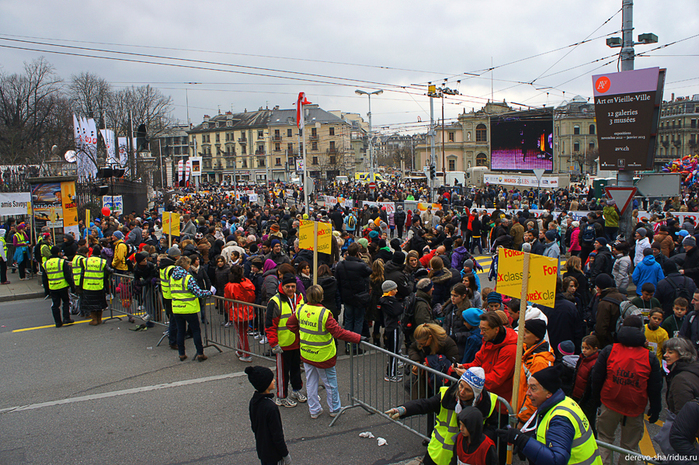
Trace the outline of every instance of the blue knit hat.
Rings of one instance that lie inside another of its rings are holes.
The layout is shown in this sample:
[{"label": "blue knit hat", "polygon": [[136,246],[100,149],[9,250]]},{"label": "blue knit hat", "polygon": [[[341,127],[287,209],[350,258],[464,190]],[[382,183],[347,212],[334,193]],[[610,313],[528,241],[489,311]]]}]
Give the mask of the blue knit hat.
[{"label": "blue knit hat", "polygon": [[494,292],[490,292],[488,295],[487,299],[487,303],[502,303],[502,298],[501,294]]},{"label": "blue knit hat", "polygon": [[480,317],[483,313],[482,309],[472,307],[467,309],[462,312],[462,316],[465,321],[470,325],[474,327],[478,327],[480,323]]},{"label": "blue knit hat", "polygon": [[484,388],[485,380],[485,373],[482,367],[472,367],[463,373],[460,380],[466,382],[470,386],[474,393],[474,397],[472,405],[476,405],[480,398],[481,393]]}]

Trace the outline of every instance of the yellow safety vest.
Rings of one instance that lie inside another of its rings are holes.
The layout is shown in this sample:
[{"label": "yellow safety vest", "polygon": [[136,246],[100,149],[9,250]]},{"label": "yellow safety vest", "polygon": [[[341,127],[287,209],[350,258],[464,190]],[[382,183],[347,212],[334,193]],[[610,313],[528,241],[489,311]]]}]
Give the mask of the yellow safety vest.
[{"label": "yellow safety vest", "polygon": [[192,314],[200,312],[199,302],[195,295],[186,288],[190,279],[194,279],[189,273],[182,278],[171,278],[169,282],[172,301],[172,312],[176,314]]},{"label": "yellow safety vest", "polygon": [[76,286],[80,286],[81,281],[81,277],[84,265],[87,258],[81,255],[75,255],[71,263],[74,282]]},{"label": "yellow safety vest", "polygon": [[4,237],[0,237],[0,242],[1,242],[4,249],[6,260],[7,262],[7,247],[6,243],[4,239]]},{"label": "yellow safety vest", "polygon": [[[459,430],[457,415],[455,411],[441,408],[436,418],[436,424],[433,430],[431,439],[428,445],[428,452],[431,459],[438,465],[450,465],[454,452],[454,447]],[[484,424],[493,413],[496,407],[498,400],[497,394],[489,393],[490,401],[490,410],[488,416],[484,418]],[[446,391],[450,388],[445,386],[440,388],[440,406]]]},{"label": "yellow safety vest", "polygon": [[575,434],[571,446],[571,455],[567,465],[602,465],[602,461],[598,449],[596,441],[591,429],[587,418],[577,403],[568,397],[566,397],[561,402],[557,404],[548,411],[540,421],[536,431],[536,440],[543,444],[547,444],[546,435],[551,420],[556,416],[563,416],[569,419],[575,430]]},{"label": "yellow safety vest", "polygon": [[163,298],[168,299],[172,299],[170,287],[169,275],[172,269],[174,269],[174,265],[170,265],[160,270],[159,269],[160,283]]},{"label": "yellow safety vest", "polygon": [[45,266],[45,264],[49,257],[46,257],[44,253],[43,254],[44,248],[44,247],[48,249],[49,249],[49,256],[50,254],[50,246],[47,244],[42,244],[41,249],[40,247],[41,254],[42,266]]},{"label": "yellow safety vest", "polygon": [[[280,294],[278,293],[270,299],[275,301],[280,309],[281,313],[277,328],[277,333],[278,343],[281,348],[293,345],[296,341],[296,335],[287,328],[287,322],[293,311],[288,300],[282,301]],[[303,298],[301,298],[299,305],[304,303]]]},{"label": "yellow safety vest", "polygon": [[296,314],[299,324],[300,348],[301,354],[305,360],[312,362],[323,362],[328,360],[336,355],[336,348],[333,337],[325,328],[330,312],[325,308],[321,306],[309,305],[303,304],[298,307]]},{"label": "yellow safety vest", "polygon": [[64,259],[56,257],[51,257],[46,261],[45,268],[47,275],[50,290],[58,290],[63,289],[69,286],[69,283],[66,281],[63,270]]},{"label": "yellow safety vest", "polygon": [[91,257],[86,260],[82,285],[84,290],[93,291],[98,291],[104,289],[104,274],[106,266],[106,260],[99,257]]}]

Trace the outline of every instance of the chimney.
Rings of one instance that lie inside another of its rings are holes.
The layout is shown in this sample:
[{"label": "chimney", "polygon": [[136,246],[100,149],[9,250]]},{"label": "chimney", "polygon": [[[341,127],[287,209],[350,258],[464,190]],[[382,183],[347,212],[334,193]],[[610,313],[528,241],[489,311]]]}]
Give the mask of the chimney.
[{"label": "chimney", "polygon": [[671,93],[671,101],[674,101],[675,99],[675,94],[673,93]]}]

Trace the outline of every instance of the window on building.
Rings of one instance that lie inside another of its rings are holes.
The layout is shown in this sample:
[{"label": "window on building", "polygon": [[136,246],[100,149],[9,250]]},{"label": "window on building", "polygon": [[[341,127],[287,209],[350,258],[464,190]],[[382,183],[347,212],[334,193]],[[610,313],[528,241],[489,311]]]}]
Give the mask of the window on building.
[{"label": "window on building", "polygon": [[335,145],[335,141],[330,141],[329,144],[329,148],[331,152],[334,152],[336,149]]},{"label": "window on building", "polygon": [[476,166],[488,166],[488,160],[487,155],[483,153],[479,153],[476,158]]},{"label": "window on building", "polygon": [[313,157],[312,158],[312,164],[314,165],[318,165],[318,158],[319,157],[315,156]]},{"label": "window on building", "polygon": [[241,154],[246,154],[246,150],[247,146],[246,145],[242,145],[241,148]]},{"label": "window on building", "polygon": [[579,135],[581,133],[580,130],[580,126],[578,125],[574,125],[573,132],[574,135]]},{"label": "window on building", "polygon": [[690,124],[691,126],[689,127],[693,128],[696,128],[697,126],[697,121],[696,119],[692,119]]},{"label": "window on building", "polygon": [[257,138],[259,139],[263,139],[264,137],[264,132],[262,130],[258,130],[257,133]]},{"label": "window on building", "polygon": [[275,139],[279,139],[281,137],[280,135],[280,131],[279,129],[275,129],[274,132]]},{"label": "window on building", "polygon": [[317,141],[313,141],[312,143],[312,147],[311,150],[313,151],[317,151],[318,149],[318,143]]},{"label": "window on building", "polygon": [[275,143],[275,149],[273,149],[277,152],[281,151],[281,144],[279,143]]},{"label": "window on building", "polygon": [[330,156],[329,159],[330,165],[335,165],[336,163],[336,157],[334,156]]},{"label": "window on building", "polygon": [[691,134],[690,137],[690,142],[692,143],[696,143],[696,134]]},{"label": "window on building", "polygon": [[258,145],[256,154],[257,153],[260,154],[264,154],[265,152],[264,145]]},{"label": "window on building", "polygon": [[335,129],[334,127],[330,127],[329,130],[329,134],[330,136],[334,136],[335,134]]},{"label": "window on building", "polygon": [[454,142],[455,140],[455,133],[453,131],[449,131],[451,132],[448,132],[448,141],[450,142]]},{"label": "window on building", "polygon": [[226,164],[227,168],[234,168],[235,166],[235,160],[232,158],[227,158],[226,160]]},{"label": "window on building", "polygon": [[287,137],[292,137],[292,129],[287,129]]},{"label": "window on building", "polygon": [[287,151],[289,154],[293,154],[294,152],[294,150],[293,143],[288,143],[287,146]]},{"label": "window on building", "polygon": [[313,127],[311,129],[311,137],[317,137],[317,128]]},{"label": "window on building", "polygon": [[595,125],[593,124],[592,123],[589,127],[589,134],[594,135],[595,133]]},{"label": "window on building", "polygon": [[591,142],[589,142],[589,150],[591,151],[595,149],[595,142],[593,141]]},{"label": "window on building", "polygon": [[216,133],[215,138],[215,140],[217,143],[220,142],[220,134],[218,133]]},{"label": "window on building", "polygon": [[265,158],[260,157],[259,159],[258,157],[258,167],[263,168],[261,167],[265,167]]},{"label": "window on building", "polygon": [[456,169],[456,160],[452,159],[449,159],[448,162],[448,170],[451,171],[455,171]]},{"label": "window on building", "polygon": [[682,119],[678,120],[678,128],[682,128],[682,120],[680,120]]},{"label": "window on building", "polygon": [[[476,128],[476,141],[479,142],[487,142],[487,129],[485,125],[483,124],[479,124]],[[486,166],[484,165],[477,165],[480,166]],[[486,163],[487,161],[487,156],[486,158]]]},{"label": "window on building", "polygon": [[244,158],[243,157],[241,166],[242,168],[246,168],[248,167],[247,160],[248,159]]},{"label": "window on building", "polygon": [[580,143],[579,141],[575,141],[573,145],[573,152],[575,153],[580,151]]},{"label": "window on building", "polygon": [[281,159],[282,158],[279,157],[275,158],[275,166],[281,166]]}]

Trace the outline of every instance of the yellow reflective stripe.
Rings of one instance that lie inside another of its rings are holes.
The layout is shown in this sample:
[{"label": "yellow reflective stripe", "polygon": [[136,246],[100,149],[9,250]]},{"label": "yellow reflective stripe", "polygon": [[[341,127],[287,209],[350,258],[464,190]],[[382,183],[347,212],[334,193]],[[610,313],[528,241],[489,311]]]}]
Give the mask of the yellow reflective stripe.
[{"label": "yellow reflective stripe", "polygon": [[589,458],[581,462],[569,462],[568,465],[591,465],[598,460],[602,461],[599,453],[599,449],[595,449],[593,455]]}]

